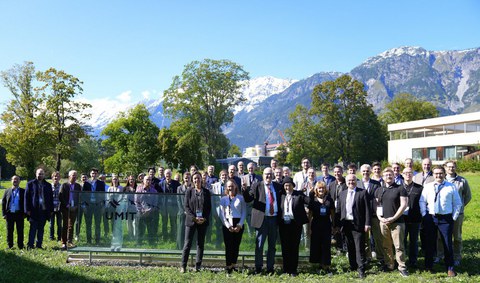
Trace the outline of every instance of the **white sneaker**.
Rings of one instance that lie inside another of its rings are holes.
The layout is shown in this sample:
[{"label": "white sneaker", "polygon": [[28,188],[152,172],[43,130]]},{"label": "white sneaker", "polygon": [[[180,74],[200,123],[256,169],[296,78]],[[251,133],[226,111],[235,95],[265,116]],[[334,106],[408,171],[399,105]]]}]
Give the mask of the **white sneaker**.
[{"label": "white sneaker", "polygon": [[372,259],[377,259],[377,255],[375,251],[372,251],[371,255],[372,257]]}]

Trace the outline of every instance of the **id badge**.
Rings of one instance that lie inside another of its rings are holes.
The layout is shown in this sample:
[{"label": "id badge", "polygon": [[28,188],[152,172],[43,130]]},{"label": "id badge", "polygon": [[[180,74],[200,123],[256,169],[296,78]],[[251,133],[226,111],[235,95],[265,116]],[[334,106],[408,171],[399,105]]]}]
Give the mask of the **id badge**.
[{"label": "id badge", "polygon": [[327,208],[325,206],[321,206],[320,209],[320,215],[323,216],[327,215]]},{"label": "id badge", "polygon": [[383,217],[383,206],[377,206],[376,213],[377,215]]},{"label": "id badge", "polygon": [[196,217],[198,218],[202,218],[203,216],[203,214],[201,210],[197,210],[196,213]]},{"label": "id badge", "polygon": [[403,215],[408,215],[409,213],[409,207],[407,206],[403,213]]}]

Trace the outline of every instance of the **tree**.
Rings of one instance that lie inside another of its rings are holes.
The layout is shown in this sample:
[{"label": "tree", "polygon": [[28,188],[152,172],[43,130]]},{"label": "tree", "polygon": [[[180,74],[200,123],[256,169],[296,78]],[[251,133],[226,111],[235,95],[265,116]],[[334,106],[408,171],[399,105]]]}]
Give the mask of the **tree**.
[{"label": "tree", "polygon": [[139,104],[135,107],[127,112],[121,112],[115,120],[108,124],[101,134],[108,137],[101,144],[106,147],[114,147],[115,153],[106,159],[104,165],[107,172],[128,173],[137,173],[156,163],[159,158],[157,140],[159,129],[149,118],[150,114],[144,104]]},{"label": "tree", "polygon": [[189,166],[193,164],[203,164],[202,153],[203,149],[201,136],[188,118],[182,118],[172,123],[170,127],[161,129],[158,137],[159,151],[170,168],[179,168],[181,172],[188,170]]},{"label": "tree", "polygon": [[0,73],[1,78],[4,85],[14,97],[9,101],[5,110],[0,117],[6,127],[0,135],[0,144],[7,152],[6,158],[12,165],[16,166],[17,174],[25,176],[29,179],[35,178],[35,170],[49,154],[48,150],[52,143],[49,139],[48,132],[48,122],[45,116],[45,109],[42,105],[43,101],[43,97],[38,93],[34,91],[35,75],[35,68],[33,62],[26,62],[22,65],[15,65],[10,69]]},{"label": "tree", "polygon": [[240,149],[237,145],[233,144],[230,147],[229,151],[228,152],[228,156],[234,156],[241,157],[242,155],[242,153]]},{"label": "tree", "polygon": [[275,157],[279,164],[283,166],[289,166],[291,165],[287,160],[289,150],[285,144],[283,144],[277,147],[277,153]]},{"label": "tree", "polygon": [[74,97],[82,93],[82,82],[77,78],[60,70],[60,72],[53,68],[51,68],[43,72],[38,72],[36,76],[39,82],[43,83],[43,86],[39,87],[37,91],[42,92],[46,100],[46,117],[49,124],[49,132],[55,158],[55,170],[60,170],[61,164],[61,160],[70,156],[79,139],[86,136],[86,130],[82,127],[83,123],[81,121],[86,119],[91,115],[85,114],[84,110],[91,107],[89,103],[84,103],[74,100]]},{"label": "tree", "polygon": [[396,95],[392,101],[385,105],[385,108],[379,116],[380,120],[385,126],[389,124],[406,122],[411,121],[423,119],[438,117],[439,112],[434,105],[430,102],[421,100],[408,93],[401,93]]},{"label": "tree", "polygon": [[228,140],[222,132],[221,127],[233,120],[233,108],[245,101],[241,91],[242,84],[247,83],[249,78],[248,73],[244,71],[242,67],[233,62],[226,60],[216,60],[206,59],[202,61],[194,61],[185,66],[181,76],[175,76],[171,85],[164,93],[165,99],[163,104],[165,112],[173,118],[189,118],[193,125],[201,135],[202,141],[205,145],[208,162],[214,162],[215,158],[223,157],[227,154],[229,144]]},{"label": "tree", "polygon": [[81,138],[71,154],[70,159],[73,163],[73,167],[79,172],[84,173],[89,173],[91,168],[101,168],[101,140],[94,139],[93,137],[87,136],[88,137]]},{"label": "tree", "polygon": [[345,162],[358,162],[365,163],[374,160],[382,160],[386,155],[386,134],[373,111],[372,106],[367,103],[366,98],[367,94],[362,83],[345,74],[334,81],[328,81],[316,86],[312,93],[312,102],[310,110],[299,108],[290,117],[293,121],[292,128],[285,132],[291,137],[289,144],[293,158],[288,155],[289,161],[299,162],[300,154],[320,163],[324,161],[334,163],[341,160]]}]

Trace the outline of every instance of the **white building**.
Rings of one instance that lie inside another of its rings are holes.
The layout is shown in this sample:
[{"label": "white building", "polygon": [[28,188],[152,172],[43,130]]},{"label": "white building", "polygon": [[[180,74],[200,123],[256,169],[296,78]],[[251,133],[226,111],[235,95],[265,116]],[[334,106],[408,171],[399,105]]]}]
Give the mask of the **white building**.
[{"label": "white building", "polygon": [[417,161],[427,157],[431,158],[434,164],[443,164],[444,161],[451,159],[459,159],[466,155],[474,152],[480,150],[480,112],[470,113],[427,119],[394,124],[388,125],[388,130],[390,137],[388,144],[388,162],[403,162],[406,158],[410,157]]}]

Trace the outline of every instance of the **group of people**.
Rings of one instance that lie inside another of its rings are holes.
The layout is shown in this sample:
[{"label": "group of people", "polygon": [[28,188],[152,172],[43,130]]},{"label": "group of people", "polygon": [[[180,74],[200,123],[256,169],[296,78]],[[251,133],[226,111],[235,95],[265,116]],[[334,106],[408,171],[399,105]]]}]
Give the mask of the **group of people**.
[{"label": "group of people", "polygon": [[[60,185],[60,174],[54,171],[51,184],[46,181],[44,169],[38,169],[34,180],[28,182],[25,190],[19,187],[20,177],[12,176],[12,187],[6,190],[2,202],[2,212],[7,224],[7,241],[9,248],[13,248],[13,231],[16,226],[18,248],[23,248],[24,217],[30,222],[27,249],[42,248],[45,222],[50,221],[50,238],[55,239],[55,225],[64,250],[73,246],[81,225],[82,215],[85,220],[87,243],[100,242],[102,218],[106,232],[112,226],[112,250],[120,251],[123,239],[123,219],[128,221],[128,233],[140,241],[147,235],[151,241],[158,236],[160,215],[163,239],[175,241],[178,249],[182,249],[181,272],[186,272],[190,251],[196,234],[196,270],[201,270],[205,240],[211,241],[209,230],[213,226],[217,228],[216,246],[220,246],[222,237],[225,249],[226,269],[229,273],[235,270],[244,231],[255,233],[255,273],[263,273],[264,245],[268,243],[266,258],[266,273],[273,273],[277,240],[279,234],[283,261],[283,272],[295,276],[298,272],[299,247],[303,241],[310,254],[310,262],[317,264],[326,275],[330,273],[332,245],[340,252],[348,252],[349,266],[364,278],[367,265],[375,259],[386,271],[394,270],[396,264],[401,276],[408,276],[407,267],[417,268],[418,250],[418,236],[425,258],[425,269],[431,271],[436,258],[443,258],[448,276],[455,276],[454,266],[460,265],[462,250],[461,234],[464,208],[472,198],[467,180],[457,174],[454,160],[432,169],[432,161],[427,158],[422,161],[423,172],[414,172],[412,159],[405,160],[405,169],[396,163],[382,170],[380,163],[365,164],[360,167],[361,178],[356,178],[357,166],[351,164],[345,177],[342,166],[335,166],[331,176],[328,164],[321,164],[321,174],[318,178],[309,160],[305,158],[301,162],[302,170],[292,176],[289,167],[279,167],[277,160],[272,160],[271,166],[264,169],[262,176],[255,174],[255,163],[249,163],[245,173],[243,162],[230,166],[216,177],[212,164],[202,174],[194,164],[182,176],[162,167],[158,169],[158,178],[155,168],[149,168],[147,174],[128,176],[126,186],[121,186],[117,175],[112,175],[110,186],[98,178],[98,169],[92,168],[89,179],[82,173],[81,184],[77,182],[77,173],[74,169],[68,173],[68,181]],[[105,219],[106,202],[125,215],[109,224]],[[151,200],[160,193],[180,194],[176,197]],[[83,206],[86,196],[90,208]],[[105,209],[90,209],[97,204]],[[92,238],[92,221],[95,233]],[[167,227],[170,220],[170,232]]]}]

